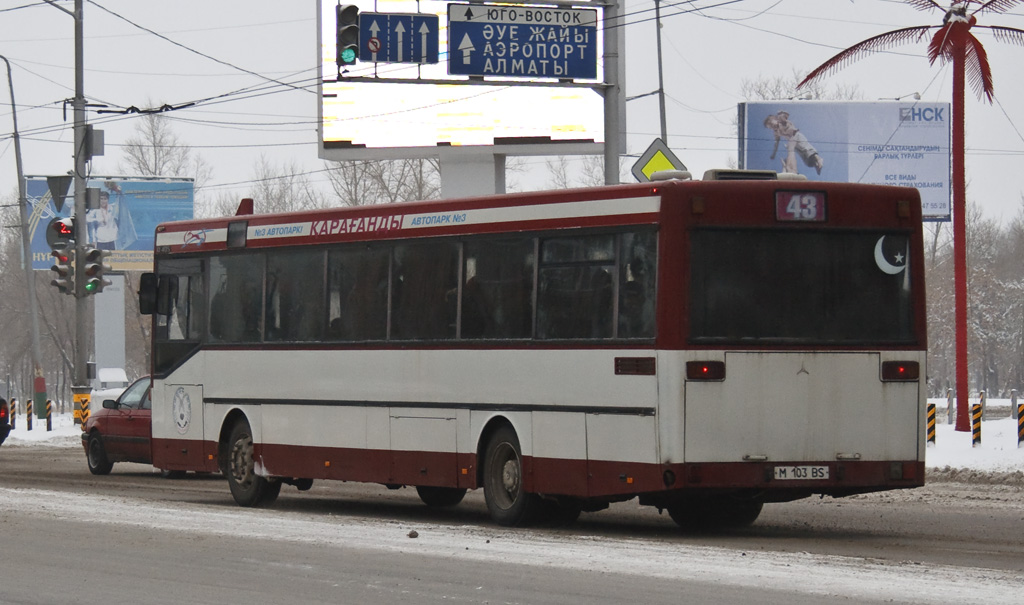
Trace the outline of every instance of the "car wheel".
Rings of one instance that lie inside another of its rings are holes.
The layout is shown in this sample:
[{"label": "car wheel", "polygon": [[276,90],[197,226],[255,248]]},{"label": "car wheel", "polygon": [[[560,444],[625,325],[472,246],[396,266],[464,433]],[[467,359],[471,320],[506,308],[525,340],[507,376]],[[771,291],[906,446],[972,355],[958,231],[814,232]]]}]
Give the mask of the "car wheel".
[{"label": "car wheel", "polygon": [[237,421],[232,429],[227,445],[228,450],[227,469],[226,473],[231,492],[235,500],[239,505],[247,507],[262,507],[269,506],[277,499],[282,485],[280,480],[270,480],[257,474],[255,470],[254,447],[250,425],[245,419]]},{"label": "car wheel", "polygon": [[95,475],[106,475],[110,473],[114,464],[108,460],[102,440],[98,432],[93,432],[90,436],[88,442],[87,457],[87,461],[90,472]]}]

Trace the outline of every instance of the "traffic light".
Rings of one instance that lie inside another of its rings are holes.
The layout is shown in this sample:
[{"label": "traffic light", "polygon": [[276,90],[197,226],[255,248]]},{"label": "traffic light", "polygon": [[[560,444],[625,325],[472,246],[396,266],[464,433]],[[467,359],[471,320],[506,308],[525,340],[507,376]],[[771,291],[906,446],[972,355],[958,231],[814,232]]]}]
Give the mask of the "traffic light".
[{"label": "traffic light", "polygon": [[341,4],[336,7],[336,23],[337,63],[339,67],[356,64],[359,52],[359,7],[352,4]]},{"label": "traffic light", "polygon": [[75,239],[75,226],[74,219],[69,217],[54,217],[48,224],[46,230],[46,241],[52,250],[61,250],[73,247]]},{"label": "traffic light", "polygon": [[75,295],[75,287],[73,261],[74,255],[73,247],[68,249],[54,250],[50,254],[56,258],[55,263],[50,269],[56,273],[56,277],[50,282],[63,294]]},{"label": "traffic light", "polygon": [[104,278],[105,273],[112,268],[105,263],[106,258],[112,253],[108,250],[104,250],[92,247],[85,249],[85,263],[83,271],[85,276],[84,290],[86,295],[101,293],[105,286],[110,285],[110,281]]}]

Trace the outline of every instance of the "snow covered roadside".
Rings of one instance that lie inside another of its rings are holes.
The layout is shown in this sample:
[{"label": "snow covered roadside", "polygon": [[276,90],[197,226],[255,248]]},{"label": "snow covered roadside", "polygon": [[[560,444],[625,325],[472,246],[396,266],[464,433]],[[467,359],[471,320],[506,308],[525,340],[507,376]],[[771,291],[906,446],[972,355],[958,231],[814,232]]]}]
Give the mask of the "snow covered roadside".
[{"label": "snow covered roadside", "polygon": [[[827,598],[846,598],[859,602],[888,600],[897,602],[1002,604],[1020,602],[1020,580],[1014,573],[974,567],[923,566],[911,561],[897,562],[858,557],[697,546],[670,541],[589,536],[571,532],[512,530],[479,525],[415,524],[404,521],[243,509],[218,510],[186,503],[141,501],[133,499],[37,490],[0,488],[0,507],[30,515],[72,521],[91,517],[93,522],[130,525],[164,531],[291,541],[350,549],[409,553],[479,562],[497,562],[613,573],[742,587],[779,588]],[[983,422],[983,447],[971,448],[971,433],[956,433],[951,425],[938,425],[937,445],[926,451],[929,471],[971,473],[995,476],[1021,473],[1024,468],[1024,449],[1016,449],[1016,425],[1011,418]],[[55,418],[54,431],[45,432],[45,422],[35,421],[35,431],[27,432],[23,415],[4,447],[81,447],[80,430],[68,416]],[[100,518],[89,514],[97,509],[109,512]],[[410,529],[418,533],[416,540],[409,537]]]},{"label": "snow covered roadside", "polygon": [[92,517],[90,522],[144,527],[163,531],[307,543],[347,549],[409,553],[458,560],[561,568],[570,571],[588,571],[770,590],[775,587],[830,599],[838,597],[864,602],[962,603],[988,605],[1019,602],[1020,579],[1015,573],[974,567],[924,566],[910,561],[896,562],[845,556],[777,552],[702,546],[667,541],[580,535],[572,532],[537,531],[469,525],[419,524],[382,519],[366,519],[344,515],[330,516],[235,508],[223,510],[181,503],[144,503],[132,499],[85,495],[70,497],[64,492],[0,488],[0,508],[14,507],[28,515],[73,521],[89,517],[91,511],[104,510],[108,514]]}]

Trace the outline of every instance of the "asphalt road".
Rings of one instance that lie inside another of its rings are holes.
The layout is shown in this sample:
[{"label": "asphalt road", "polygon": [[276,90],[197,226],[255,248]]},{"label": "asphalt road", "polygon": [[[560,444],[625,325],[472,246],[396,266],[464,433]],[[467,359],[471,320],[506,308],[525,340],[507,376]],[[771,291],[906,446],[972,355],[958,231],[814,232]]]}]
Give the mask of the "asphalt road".
[{"label": "asphalt road", "polygon": [[[489,522],[479,491],[455,509],[438,511],[422,506],[413,489],[388,490],[382,486],[321,482],[305,493],[286,486],[273,510],[253,511],[235,506],[223,478],[215,474],[170,481],[144,465],[118,464],[108,477],[90,475],[80,447],[0,447],[0,603],[282,603],[814,603],[841,598],[848,602],[1019,603],[1024,596],[1024,486],[1009,484],[934,482],[922,489],[837,499],[814,499],[768,506],[752,528],[717,534],[683,534],[667,516],[629,501],[598,513],[584,514],[576,524],[562,529],[506,529]],[[982,586],[961,585],[961,578],[982,578]]]}]

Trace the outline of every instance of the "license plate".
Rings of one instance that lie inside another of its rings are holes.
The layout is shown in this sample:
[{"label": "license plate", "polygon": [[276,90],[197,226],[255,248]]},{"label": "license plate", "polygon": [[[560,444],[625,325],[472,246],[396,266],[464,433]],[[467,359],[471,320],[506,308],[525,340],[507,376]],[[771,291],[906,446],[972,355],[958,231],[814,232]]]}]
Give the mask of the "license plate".
[{"label": "license plate", "polygon": [[829,467],[824,465],[814,466],[809,465],[805,466],[774,466],[774,480],[825,480],[829,479]]}]

